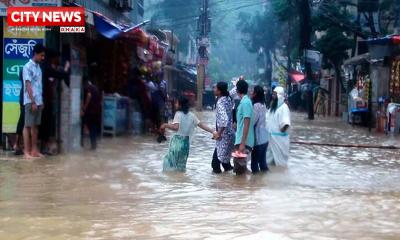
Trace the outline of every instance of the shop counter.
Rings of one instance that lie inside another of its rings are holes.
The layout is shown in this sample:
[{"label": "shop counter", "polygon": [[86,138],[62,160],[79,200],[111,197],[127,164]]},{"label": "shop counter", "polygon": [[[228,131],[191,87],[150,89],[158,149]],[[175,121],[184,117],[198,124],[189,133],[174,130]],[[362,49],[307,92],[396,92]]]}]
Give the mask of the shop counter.
[{"label": "shop counter", "polygon": [[388,118],[387,125],[387,132],[395,133],[399,134],[400,132],[400,104],[398,103],[389,103],[387,109],[387,120]]},{"label": "shop counter", "polygon": [[108,134],[114,136],[122,134],[128,132],[128,122],[129,120],[128,115],[129,103],[129,99],[125,97],[113,96],[105,96],[103,102],[103,119],[102,134]]}]

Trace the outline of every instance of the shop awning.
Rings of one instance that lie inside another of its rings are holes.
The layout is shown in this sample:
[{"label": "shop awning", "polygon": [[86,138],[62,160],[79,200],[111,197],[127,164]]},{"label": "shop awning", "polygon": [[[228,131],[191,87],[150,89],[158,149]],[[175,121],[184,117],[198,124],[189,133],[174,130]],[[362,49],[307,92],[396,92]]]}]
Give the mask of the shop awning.
[{"label": "shop awning", "polygon": [[349,59],[345,61],[344,60],[344,65],[359,65],[364,63],[368,63],[371,58],[370,53],[364,53],[366,54],[362,54]]},{"label": "shop awning", "polygon": [[289,74],[290,78],[291,76],[292,81],[296,82],[300,82],[305,79],[305,74],[302,73],[297,71],[291,71]]},{"label": "shop awning", "polygon": [[368,44],[373,45],[383,45],[396,44],[400,44],[400,35],[391,35],[393,36],[388,36],[380,38],[371,39],[366,41]]},{"label": "shop awning", "polygon": [[136,34],[140,28],[148,22],[148,21],[143,22],[139,24],[131,26],[119,24],[106,17],[99,13],[95,12],[93,12],[94,24],[96,29],[100,34],[109,39],[115,39],[126,36],[127,35]]}]

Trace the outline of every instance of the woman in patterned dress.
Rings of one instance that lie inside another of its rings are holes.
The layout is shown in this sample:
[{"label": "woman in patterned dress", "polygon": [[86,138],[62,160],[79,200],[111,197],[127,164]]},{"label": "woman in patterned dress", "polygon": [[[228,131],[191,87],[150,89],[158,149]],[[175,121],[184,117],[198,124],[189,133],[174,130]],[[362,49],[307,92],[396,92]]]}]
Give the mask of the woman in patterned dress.
[{"label": "woman in patterned dress", "polygon": [[219,82],[216,86],[214,90],[215,94],[217,98],[216,111],[216,128],[217,132],[216,137],[216,147],[213,156],[212,163],[213,173],[222,173],[220,165],[222,165],[225,171],[229,171],[233,169],[233,168],[230,162],[232,152],[234,148],[234,141],[235,133],[233,127],[233,108],[234,104],[233,101],[229,95],[228,88],[228,84],[225,82]]}]

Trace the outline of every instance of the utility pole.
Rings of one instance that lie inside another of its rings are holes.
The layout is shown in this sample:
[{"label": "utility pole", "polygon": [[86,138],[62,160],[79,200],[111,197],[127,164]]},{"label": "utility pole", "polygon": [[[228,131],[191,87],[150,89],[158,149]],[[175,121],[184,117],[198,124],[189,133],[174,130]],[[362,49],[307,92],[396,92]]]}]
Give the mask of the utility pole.
[{"label": "utility pole", "polygon": [[197,72],[197,108],[200,112],[203,107],[203,96],[204,84],[206,76],[206,66],[208,63],[208,48],[210,43],[208,34],[211,30],[211,19],[209,15],[209,7],[208,0],[203,0],[201,11],[198,24],[199,35],[198,40],[198,49]]},{"label": "utility pole", "polygon": [[[292,63],[291,55],[292,51],[292,41],[291,37],[292,27],[292,17],[289,17],[288,22],[288,31],[287,48],[287,57],[288,55],[287,64],[287,84],[286,82],[287,88],[287,90],[288,98],[292,92],[291,85],[292,80],[290,74]],[[291,0],[288,1],[290,5],[292,4]]]},{"label": "utility pole", "polygon": [[306,94],[306,98],[308,113],[308,119],[313,121],[314,117],[313,94],[312,83],[313,85],[313,80],[311,64],[307,60],[307,52],[311,47],[311,36],[312,32],[311,19],[311,10],[309,0],[300,0],[298,3],[298,9],[300,17],[300,53],[304,53],[304,59],[307,82],[308,88]]}]

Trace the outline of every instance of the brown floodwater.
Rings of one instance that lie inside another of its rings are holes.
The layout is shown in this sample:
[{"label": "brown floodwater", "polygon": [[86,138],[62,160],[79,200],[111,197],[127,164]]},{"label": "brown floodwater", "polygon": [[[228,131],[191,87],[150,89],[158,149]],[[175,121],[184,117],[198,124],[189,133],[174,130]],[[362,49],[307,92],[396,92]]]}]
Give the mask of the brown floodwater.
[{"label": "brown floodwater", "polygon": [[[186,173],[163,174],[162,169],[162,159],[167,149],[167,144],[157,144],[154,137],[123,137],[112,139],[103,139],[97,152],[88,151],[29,162],[9,157],[0,162],[0,239],[12,240],[17,239],[41,240],[54,239],[233,239],[297,239],[302,240],[361,239],[365,240],[400,239],[400,150],[338,148],[304,145],[292,145],[288,169],[273,168],[267,175],[249,175],[237,177],[230,173],[215,175],[211,173],[210,162],[214,144],[208,135],[198,131],[193,140]],[[351,127],[332,119],[318,120],[311,122],[302,120],[303,116],[296,116],[292,136],[294,140],[307,141],[392,145],[399,144],[398,139],[383,135],[370,134],[364,129]],[[212,123],[212,114],[206,113],[201,117]]]}]

